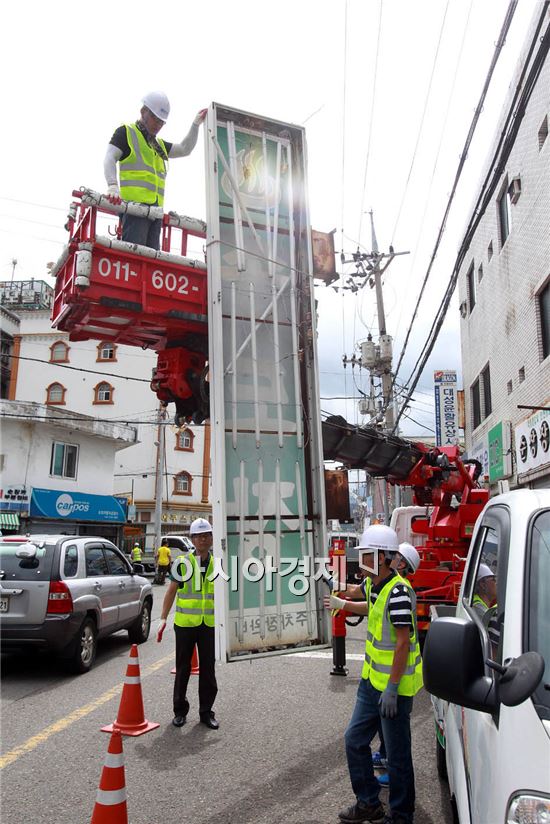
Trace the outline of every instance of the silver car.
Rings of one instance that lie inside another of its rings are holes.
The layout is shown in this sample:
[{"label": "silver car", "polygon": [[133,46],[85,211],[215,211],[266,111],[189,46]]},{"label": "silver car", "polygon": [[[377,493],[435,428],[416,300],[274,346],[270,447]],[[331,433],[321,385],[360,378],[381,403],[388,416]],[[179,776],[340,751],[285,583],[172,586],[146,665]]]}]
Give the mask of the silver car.
[{"label": "silver car", "polygon": [[101,537],[54,535],[0,537],[0,608],[2,649],[21,648],[53,651],[67,662],[71,670],[80,673],[89,671],[95,659],[98,639],[123,629],[127,630],[130,642],[141,644],[149,637],[153,599],[151,583],[138,573],[143,569],[138,565],[133,566],[113,543]]}]

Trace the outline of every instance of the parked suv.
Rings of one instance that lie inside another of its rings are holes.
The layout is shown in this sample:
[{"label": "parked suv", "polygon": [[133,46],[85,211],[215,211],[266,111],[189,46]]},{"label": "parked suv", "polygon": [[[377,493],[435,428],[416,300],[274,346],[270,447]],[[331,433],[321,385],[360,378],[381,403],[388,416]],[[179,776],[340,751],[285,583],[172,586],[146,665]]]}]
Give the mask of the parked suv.
[{"label": "parked suv", "polygon": [[67,662],[73,671],[83,673],[89,671],[94,662],[98,639],[125,628],[132,643],[143,643],[149,636],[153,600],[151,584],[137,572],[143,571],[140,565],[132,565],[120,550],[108,540],[98,537],[80,537],[61,535],[0,537],[0,607],[3,649],[16,648],[51,650]]}]

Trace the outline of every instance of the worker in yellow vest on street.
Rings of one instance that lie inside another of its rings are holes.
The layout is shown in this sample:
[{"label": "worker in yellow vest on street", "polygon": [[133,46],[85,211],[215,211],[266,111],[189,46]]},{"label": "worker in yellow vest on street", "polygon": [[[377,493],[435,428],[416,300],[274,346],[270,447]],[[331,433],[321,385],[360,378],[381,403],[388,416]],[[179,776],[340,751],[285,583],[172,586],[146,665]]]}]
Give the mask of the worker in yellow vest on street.
[{"label": "worker in yellow vest on street", "polygon": [[[414,696],[422,687],[422,668],[417,625],[415,593],[409,582],[400,576],[391,565],[400,549],[397,534],[389,527],[380,524],[367,527],[358,546],[360,559],[367,557],[370,581],[363,601],[349,601],[331,594],[327,607],[368,616],[365,658],[354,711],[345,734],[346,751],[351,782],[357,801],[341,812],[338,816],[343,823],[370,822],[393,824],[413,824],[415,795],[411,744],[410,717]],[[379,799],[380,787],[374,773],[370,745],[381,722],[388,760],[390,813],[387,817]],[[335,582],[334,592],[340,588]]]},{"label": "worker in yellow vest on street", "polygon": [[217,693],[217,685],[215,673],[215,638],[213,560],[211,551],[213,538],[211,525],[204,517],[192,521],[189,534],[195,548],[194,552],[179,557],[170,576],[170,581],[164,600],[156,640],[161,641],[169,612],[175,599],[174,627],[176,644],[176,672],[174,684],[173,703],[174,717],[172,722],[177,728],[184,725],[190,707],[186,693],[191,670],[192,655],[196,644],[199,658],[199,714],[201,722],[211,729],[218,729],[219,724],[212,709]]},{"label": "worker in yellow vest on street", "polygon": [[[180,143],[167,142],[157,137],[168,118],[170,111],[170,104],[165,93],[161,91],[151,91],[143,97],[140,117],[135,123],[122,125],[115,130],[107,149],[104,162],[104,172],[107,185],[107,197],[112,203],[120,204],[122,200],[162,207],[164,203],[165,181],[169,159],[187,156],[192,152],[196,144],[200,124],[205,120],[207,109],[201,109],[195,117],[188,133]],[[156,249],[160,248],[161,220],[125,213],[122,219],[122,240]],[[119,166],[120,183],[117,178],[117,162]]]},{"label": "worker in yellow vest on street", "polygon": [[131,560],[133,564],[135,562],[140,563],[142,559],[142,554],[140,544],[136,542],[131,552]]}]

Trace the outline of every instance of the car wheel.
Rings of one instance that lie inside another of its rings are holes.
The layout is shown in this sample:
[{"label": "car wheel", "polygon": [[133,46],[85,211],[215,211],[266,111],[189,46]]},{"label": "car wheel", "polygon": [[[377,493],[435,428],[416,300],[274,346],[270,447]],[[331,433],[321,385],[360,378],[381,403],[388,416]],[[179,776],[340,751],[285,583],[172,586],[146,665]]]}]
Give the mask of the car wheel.
[{"label": "car wheel", "polygon": [[149,635],[151,623],[151,605],[149,601],[145,601],[142,607],[140,614],[134,623],[129,627],[128,632],[130,642],[138,644],[144,643],[147,639]]},{"label": "car wheel", "polygon": [[86,618],[81,626],[73,648],[72,654],[68,659],[68,664],[71,671],[81,674],[88,672],[92,667],[95,659],[97,648],[97,630],[94,621],[90,618]]},{"label": "car wheel", "polygon": [[438,739],[436,737],[436,759],[437,771],[440,778],[444,780],[447,780],[446,752]]}]

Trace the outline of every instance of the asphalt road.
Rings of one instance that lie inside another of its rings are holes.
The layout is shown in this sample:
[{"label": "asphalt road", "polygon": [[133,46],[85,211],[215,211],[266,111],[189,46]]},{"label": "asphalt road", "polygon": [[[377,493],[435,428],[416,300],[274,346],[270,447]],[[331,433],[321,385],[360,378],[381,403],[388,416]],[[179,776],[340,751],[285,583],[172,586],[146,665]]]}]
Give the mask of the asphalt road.
[{"label": "asphalt road", "polygon": [[[343,732],[351,714],[360,673],[364,633],[362,624],[348,635],[349,675],[345,678],[329,676],[332,663],[329,649],[312,655],[286,655],[224,665],[218,667],[219,693],[215,708],[221,729],[212,732],[198,722],[197,678],[192,676],[189,694],[192,708],[186,725],[179,730],[172,726],[171,696],[174,649],[173,634],[167,631],[160,646],[153,637],[139,649],[145,716],[161,726],[144,736],[123,739],[130,824],[277,824],[338,824],[337,811],[353,801],[343,745]],[[109,738],[99,728],[115,719],[130,648],[126,634],[122,633],[102,641],[93,670],[85,676],[67,676],[51,658],[2,655],[1,719],[2,723],[1,792],[1,819],[4,824],[73,824],[90,821]],[[417,799],[416,824],[452,824],[447,788],[438,779],[435,766],[434,731],[429,697],[423,691],[415,700],[412,722]],[[154,629],[161,605],[160,589],[155,587]]]}]

